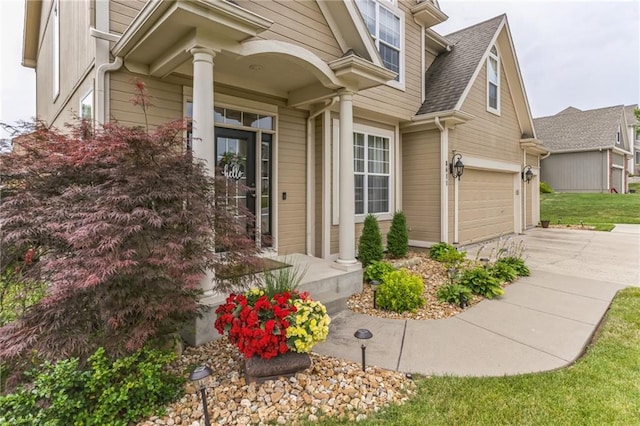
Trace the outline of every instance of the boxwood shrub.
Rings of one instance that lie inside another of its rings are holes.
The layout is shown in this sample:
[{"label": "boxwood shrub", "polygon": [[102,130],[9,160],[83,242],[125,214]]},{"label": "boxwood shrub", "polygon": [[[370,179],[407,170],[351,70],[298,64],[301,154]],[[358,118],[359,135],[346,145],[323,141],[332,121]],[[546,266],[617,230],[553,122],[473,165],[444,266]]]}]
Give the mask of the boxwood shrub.
[{"label": "boxwood shrub", "polygon": [[376,303],[380,308],[401,313],[407,311],[415,311],[424,304],[425,300],[423,296],[424,286],[423,280],[419,275],[413,274],[404,268],[396,271],[390,272],[383,276],[382,283],[377,290]]}]

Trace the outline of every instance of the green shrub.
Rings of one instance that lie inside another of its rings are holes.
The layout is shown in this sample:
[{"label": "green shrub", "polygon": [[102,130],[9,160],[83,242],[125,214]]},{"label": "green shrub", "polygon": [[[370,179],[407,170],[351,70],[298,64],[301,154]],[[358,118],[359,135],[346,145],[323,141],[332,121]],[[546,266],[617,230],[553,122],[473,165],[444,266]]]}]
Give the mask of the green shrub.
[{"label": "green shrub", "polygon": [[500,285],[500,282],[495,277],[491,276],[487,270],[482,267],[476,267],[478,268],[468,269],[463,272],[459,283],[467,287],[475,294],[481,295],[490,299],[496,296],[502,295],[504,291]]},{"label": "green shrub", "polygon": [[508,264],[503,262],[497,262],[489,268],[489,274],[497,279],[501,282],[511,282],[515,280],[518,276],[514,268]]},{"label": "green shrub", "polygon": [[365,268],[373,262],[382,260],[383,256],[383,250],[382,239],[378,223],[376,217],[370,214],[365,217],[364,225],[358,246],[358,257],[360,261]]},{"label": "green shrub", "polygon": [[382,283],[377,290],[376,299],[377,306],[383,309],[389,310],[401,313],[407,311],[414,311],[423,305],[425,301],[423,297],[424,284],[420,276],[409,272],[404,268],[399,270],[390,272],[384,275]]},{"label": "green shrub", "polygon": [[364,272],[365,278],[369,281],[376,281],[381,282],[384,275],[397,269],[394,266],[387,262],[381,261],[374,261],[368,266],[367,266]]},{"label": "green shrub", "polygon": [[107,358],[104,348],[100,348],[88,358],[88,363],[85,369],[80,367],[78,358],[63,359],[55,363],[45,362],[27,374],[33,381],[32,385],[19,388],[13,393],[0,397],[0,424],[25,425],[39,424],[50,425],[125,425],[151,415],[158,411],[163,405],[179,397],[182,391],[181,386],[184,380],[171,375],[164,371],[164,366],[175,358],[174,354],[151,349],[145,347],[129,356],[112,361]]},{"label": "green shrub", "polygon": [[552,188],[548,183],[544,182],[540,182],[540,193],[553,193],[553,189]]},{"label": "green shrub", "polygon": [[513,268],[517,275],[521,277],[525,277],[530,275],[530,270],[526,265],[523,259],[519,257],[507,256],[509,257],[504,257],[499,259],[495,264],[504,264],[508,265]]},{"label": "green shrub", "polygon": [[463,285],[457,284],[448,284],[438,288],[437,293],[437,297],[439,301],[445,303],[458,304],[460,301],[461,294],[467,301],[471,299],[472,295],[471,290],[467,287]]},{"label": "green shrub", "polygon": [[399,211],[394,214],[390,228],[390,229],[387,235],[387,250],[390,256],[394,258],[406,257],[408,250],[408,232],[406,222],[406,217],[404,213]]},{"label": "green shrub", "polygon": [[45,295],[46,285],[44,282],[39,282],[28,280],[20,282],[15,279],[15,274],[6,270],[0,277],[0,326],[5,325],[17,319],[26,309],[39,301]]},{"label": "green shrub", "polygon": [[465,253],[459,251],[453,246],[447,243],[442,242],[434,245],[430,248],[429,253],[430,258],[434,260],[448,264],[454,266],[458,264],[463,261],[466,257]]}]

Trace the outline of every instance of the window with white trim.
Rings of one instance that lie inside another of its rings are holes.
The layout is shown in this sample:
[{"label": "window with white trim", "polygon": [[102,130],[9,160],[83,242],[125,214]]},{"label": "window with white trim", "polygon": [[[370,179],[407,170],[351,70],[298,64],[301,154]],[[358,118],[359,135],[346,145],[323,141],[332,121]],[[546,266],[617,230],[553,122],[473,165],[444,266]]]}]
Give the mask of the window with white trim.
[{"label": "window with white trim", "polygon": [[621,128],[619,124],[616,131],[616,145],[620,145],[621,143]]},{"label": "window with white trim", "polygon": [[52,12],[53,26],[52,33],[53,45],[53,70],[52,77],[53,96],[54,100],[58,96],[59,92],[60,66],[60,33],[59,4],[59,0],[54,0]]},{"label": "window with white trim", "polygon": [[500,113],[500,64],[498,52],[495,44],[491,49],[487,61],[487,107],[488,111],[498,114]]},{"label": "window with white trim", "polygon": [[354,132],[355,215],[366,214],[389,213],[391,204],[390,153],[391,146],[389,138],[358,132]]},{"label": "window with white trim", "polygon": [[395,3],[391,0],[356,0],[357,5],[368,29],[377,47],[384,65],[388,69],[398,74],[396,81],[401,82],[402,80],[402,22],[402,16],[399,11],[394,11],[392,7]]},{"label": "window with white trim", "polygon": [[80,102],[80,118],[83,120],[93,121],[93,94],[92,89],[84,96]]}]

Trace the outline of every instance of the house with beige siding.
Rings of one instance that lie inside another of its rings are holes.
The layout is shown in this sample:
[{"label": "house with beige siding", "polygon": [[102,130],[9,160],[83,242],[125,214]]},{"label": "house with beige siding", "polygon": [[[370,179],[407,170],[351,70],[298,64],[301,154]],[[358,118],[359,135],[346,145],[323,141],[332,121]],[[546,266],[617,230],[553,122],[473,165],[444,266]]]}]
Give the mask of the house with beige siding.
[{"label": "house with beige siding", "polygon": [[628,166],[627,166],[629,174],[640,175],[640,136],[637,131],[640,125],[635,115],[634,111],[638,109],[638,105],[629,105],[625,107],[625,114],[627,125],[628,136],[630,144],[629,149],[632,155],[629,159]]},{"label": "house with beige siding", "polygon": [[632,136],[627,119],[626,106],[621,105],[584,111],[573,107],[569,107],[553,116],[537,118],[534,121],[538,137],[550,151],[551,155],[543,160],[541,179],[550,184],[555,191],[564,192],[628,193],[629,162],[632,158]]},{"label": "house with beige siding", "polygon": [[[241,158],[242,167],[229,167],[230,174],[254,189],[241,200],[256,214],[255,234],[267,254],[301,254],[330,262],[335,269],[362,275],[355,250],[366,214],[375,214],[385,235],[394,211],[403,210],[407,216],[411,244],[423,248],[441,241],[463,245],[525,230],[539,222],[538,181],[541,155],[547,152],[537,139],[507,19],[504,15],[449,35],[437,34],[431,27],[448,19],[436,0],[323,0],[311,1],[140,0],[26,1],[23,64],[36,69],[38,118],[58,127],[77,113],[100,124],[112,119],[133,126],[145,122],[141,112],[130,103],[133,79],[144,81],[154,104],[147,117],[151,125],[189,116],[193,121],[189,142],[193,153],[215,167]],[[208,304],[215,305],[225,296],[214,294],[205,279],[203,286]],[[463,166],[461,177],[452,165]]]}]

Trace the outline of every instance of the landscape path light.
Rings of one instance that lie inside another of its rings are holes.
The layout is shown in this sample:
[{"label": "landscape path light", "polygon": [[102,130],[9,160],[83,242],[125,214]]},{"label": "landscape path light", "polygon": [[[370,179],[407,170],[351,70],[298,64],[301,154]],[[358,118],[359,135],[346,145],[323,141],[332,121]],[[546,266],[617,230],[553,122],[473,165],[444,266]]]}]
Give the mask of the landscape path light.
[{"label": "landscape path light", "polygon": [[372,280],[370,283],[371,287],[373,291],[373,308],[376,309],[377,309],[376,298],[377,290],[379,286],[381,283],[380,282],[376,280]]},{"label": "landscape path light", "polygon": [[199,386],[203,406],[203,410],[205,422],[205,426],[211,426],[207,407],[206,388],[205,383],[205,379],[210,376],[213,372],[209,366],[205,365],[201,365],[194,368],[194,369],[189,376],[189,380],[193,382]]},{"label": "landscape path light", "polygon": [[[354,334],[355,337],[361,341],[370,339],[374,336],[373,335],[368,329],[358,329]],[[365,364],[366,366],[365,357],[366,346],[363,341],[361,345],[362,357],[362,371],[365,371]]]}]

